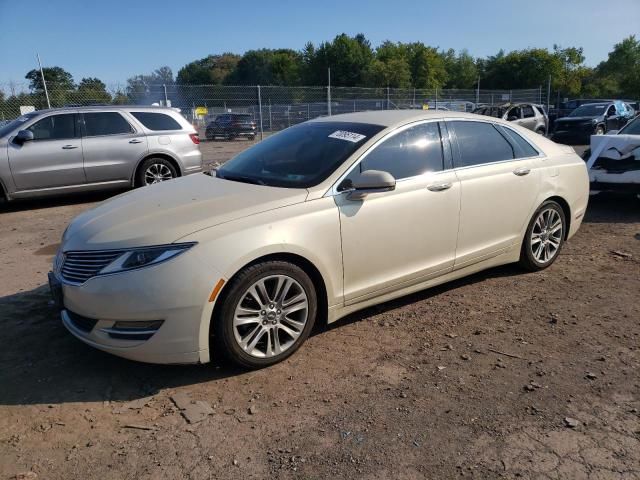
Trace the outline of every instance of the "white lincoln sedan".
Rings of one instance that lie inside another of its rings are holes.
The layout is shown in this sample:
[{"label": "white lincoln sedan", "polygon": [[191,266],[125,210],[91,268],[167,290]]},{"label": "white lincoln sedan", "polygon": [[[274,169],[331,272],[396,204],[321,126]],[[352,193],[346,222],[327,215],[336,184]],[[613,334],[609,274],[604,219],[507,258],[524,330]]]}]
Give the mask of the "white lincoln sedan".
[{"label": "white lincoln sedan", "polygon": [[578,231],[587,207],[589,182],[585,163],[568,147],[556,144],[535,133],[500,120],[469,114],[439,111],[384,111],[340,115],[317,119],[287,129],[247,149],[218,169],[215,176],[193,175],[117,196],[78,216],[66,230],[49,279],[54,296],[61,303],[63,323],[72,334],[89,345],[126,358],[155,363],[205,363],[218,352],[244,367],[258,368],[279,362],[295,352],[308,336],[315,322],[333,322],[356,310],[499,265],[517,262],[527,270],[543,270],[556,260],[564,242]]}]

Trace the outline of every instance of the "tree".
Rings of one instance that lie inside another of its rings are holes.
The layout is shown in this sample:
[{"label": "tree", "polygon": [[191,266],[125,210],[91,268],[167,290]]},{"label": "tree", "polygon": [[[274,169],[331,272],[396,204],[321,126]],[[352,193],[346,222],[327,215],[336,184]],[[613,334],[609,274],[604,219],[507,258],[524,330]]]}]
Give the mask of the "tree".
[{"label": "tree", "polygon": [[221,84],[225,82],[227,78],[235,69],[241,57],[241,56],[228,52],[221,55],[210,55],[201,59],[191,62],[184,66],[178,71],[177,82],[180,85],[200,85]]},{"label": "tree", "polygon": [[470,89],[475,87],[479,72],[478,65],[475,59],[470,55],[466,49],[459,52],[456,56],[454,49],[450,49],[443,54],[447,76],[447,81],[445,86],[448,88],[461,89]]},{"label": "tree", "polygon": [[365,85],[373,87],[381,87],[406,88],[411,86],[411,73],[408,61],[407,49],[403,44],[384,41],[376,50],[374,58],[367,68],[365,76]]},{"label": "tree", "polygon": [[[44,67],[42,70],[48,88],[51,89],[70,90],[74,89],[74,83],[72,75],[68,72],[60,67]],[[30,81],[29,88],[34,91],[39,92],[44,90],[41,73],[39,69],[32,69],[25,76],[26,79]]]},{"label": "tree", "polygon": [[417,88],[442,88],[447,80],[447,73],[443,56],[435,48],[426,46],[421,42],[415,42],[406,45],[413,86]]},{"label": "tree", "polygon": [[617,83],[621,91],[616,92],[618,95],[627,97],[636,98],[640,97],[640,41],[636,39],[634,34],[617,43],[609,54],[607,60],[601,63],[596,70],[596,78],[599,83],[611,85]]},{"label": "tree", "polygon": [[164,100],[164,87],[173,85],[174,83],[172,70],[167,65],[154,70],[150,75],[141,74],[130,77],[127,81],[126,93],[130,100],[136,103],[152,103],[159,102]]},{"label": "tree", "polygon": [[106,86],[102,81],[97,78],[82,78],[77,89],[76,96],[78,103],[87,104],[106,103],[110,103],[112,99],[110,94],[106,90]]},{"label": "tree", "polygon": [[262,49],[258,50],[251,50],[245,53],[237,64],[235,70],[226,78],[225,83],[240,85],[299,85],[302,66],[302,55],[293,50],[285,49],[279,49],[275,50],[267,49]]},{"label": "tree", "polygon": [[369,41],[361,34],[351,37],[343,33],[337,36],[330,42],[323,42],[317,49],[308,43],[302,54],[304,62],[304,77],[310,85],[326,85],[328,68],[331,68],[331,84],[337,86],[359,86],[364,84],[367,69],[375,57]]}]

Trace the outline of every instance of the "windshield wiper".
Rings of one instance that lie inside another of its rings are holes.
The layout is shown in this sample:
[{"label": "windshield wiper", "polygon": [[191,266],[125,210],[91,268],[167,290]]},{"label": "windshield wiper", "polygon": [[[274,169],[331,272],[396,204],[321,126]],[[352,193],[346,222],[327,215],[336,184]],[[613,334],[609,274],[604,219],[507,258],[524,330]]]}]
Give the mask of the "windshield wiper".
[{"label": "windshield wiper", "polygon": [[220,177],[218,172],[218,177],[223,179],[245,183],[259,185],[265,185],[265,182],[261,180],[245,176],[239,175],[230,175],[224,174]]}]

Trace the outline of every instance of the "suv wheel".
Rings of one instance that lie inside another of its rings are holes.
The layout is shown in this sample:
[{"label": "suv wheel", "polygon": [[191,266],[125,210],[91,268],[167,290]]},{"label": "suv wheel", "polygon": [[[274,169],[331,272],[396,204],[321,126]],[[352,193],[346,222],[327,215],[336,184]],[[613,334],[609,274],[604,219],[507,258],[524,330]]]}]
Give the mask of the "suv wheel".
[{"label": "suv wheel", "polygon": [[546,132],[545,128],[541,127],[540,127],[536,130],[536,134],[537,133],[544,136]]},{"label": "suv wheel", "polygon": [[171,162],[163,158],[149,158],[143,162],[139,169],[138,173],[137,184],[140,186],[145,186],[154,184],[173,179],[178,176],[176,169]]},{"label": "suv wheel", "polygon": [[595,135],[603,135],[605,134],[605,130],[604,126],[600,125],[598,125],[595,130]]}]

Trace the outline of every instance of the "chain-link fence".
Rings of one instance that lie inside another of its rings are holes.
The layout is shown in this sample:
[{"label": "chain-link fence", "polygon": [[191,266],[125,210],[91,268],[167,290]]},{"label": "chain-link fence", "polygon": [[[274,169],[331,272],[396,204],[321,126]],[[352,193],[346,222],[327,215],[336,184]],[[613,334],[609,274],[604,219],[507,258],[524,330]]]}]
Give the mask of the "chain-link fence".
[{"label": "chain-link fence", "polygon": [[478,105],[492,105],[510,102],[524,102],[547,104],[546,92],[542,88],[523,90],[473,90],[393,88],[246,86],[208,85],[140,85],[133,87],[114,86],[104,89],[63,88],[54,84],[47,84],[47,91],[33,91],[13,85],[5,86],[0,85],[0,120],[9,120],[29,111],[53,107],[124,104],[147,105],[164,105],[179,108],[185,117],[198,126],[204,126],[218,114],[232,112],[251,114],[262,132],[272,132],[317,117],[358,111],[404,109],[438,109],[470,112]]}]

